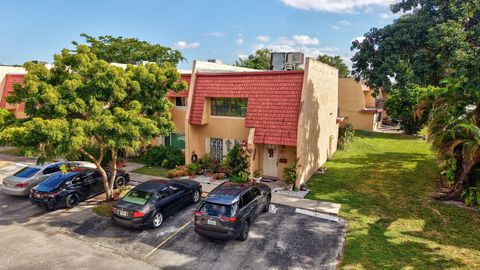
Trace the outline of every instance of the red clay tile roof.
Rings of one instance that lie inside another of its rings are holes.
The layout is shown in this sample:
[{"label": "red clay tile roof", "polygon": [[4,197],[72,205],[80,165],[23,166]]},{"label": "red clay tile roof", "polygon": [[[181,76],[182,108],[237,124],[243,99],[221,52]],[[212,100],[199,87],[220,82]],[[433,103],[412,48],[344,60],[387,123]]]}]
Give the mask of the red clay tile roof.
[{"label": "red clay tile roof", "polygon": [[188,89],[190,82],[191,78],[191,74],[181,74],[181,79],[179,80],[186,82],[187,84],[187,89],[176,93],[174,91],[170,91],[167,95],[167,97],[171,98],[176,97],[188,97]]},{"label": "red clay tile roof", "polygon": [[247,98],[246,126],[250,128],[255,128],[254,143],[261,144],[268,144],[296,146],[297,142],[297,132],[304,73],[303,71],[268,71],[264,72],[209,73],[199,73],[197,75],[189,122],[195,125],[201,125],[205,98]]},{"label": "red clay tile roof", "polygon": [[[6,97],[14,92],[14,85],[20,83],[18,84],[23,84],[25,75],[23,74],[6,74],[5,79],[5,84],[0,102],[0,108],[6,108]],[[23,103],[19,105],[18,110],[19,111],[24,111],[25,105]]]}]

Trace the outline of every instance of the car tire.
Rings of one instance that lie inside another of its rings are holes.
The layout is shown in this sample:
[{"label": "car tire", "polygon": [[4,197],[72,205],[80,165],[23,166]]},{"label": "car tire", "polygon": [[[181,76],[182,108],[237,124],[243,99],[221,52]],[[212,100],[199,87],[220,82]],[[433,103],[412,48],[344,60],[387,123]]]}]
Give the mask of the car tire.
[{"label": "car tire", "polygon": [[200,199],[200,195],[201,197],[200,191],[197,189],[196,188],[193,192],[192,198],[192,202],[195,203],[197,203]]},{"label": "car tire", "polygon": [[249,223],[250,222],[246,221],[242,224],[241,228],[241,232],[240,235],[237,239],[240,241],[244,241],[248,238],[249,228]]},{"label": "car tire", "polygon": [[162,213],[161,212],[157,212],[153,214],[151,223],[151,227],[155,229],[161,226],[164,218]]},{"label": "car tire", "polygon": [[269,195],[268,194],[266,203],[263,209],[262,210],[263,213],[265,213],[269,211],[271,200],[271,195]]},{"label": "car tire", "polygon": [[65,199],[65,206],[68,208],[72,208],[79,204],[79,196],[75,193],[71,193],[70,195],[69,193]]},{"label": "car tire", "polygon": [[122,186],[126,184],[126,179],[122,176],[120,176],[115,179],[115,183],[114,187],[117,188]]}]

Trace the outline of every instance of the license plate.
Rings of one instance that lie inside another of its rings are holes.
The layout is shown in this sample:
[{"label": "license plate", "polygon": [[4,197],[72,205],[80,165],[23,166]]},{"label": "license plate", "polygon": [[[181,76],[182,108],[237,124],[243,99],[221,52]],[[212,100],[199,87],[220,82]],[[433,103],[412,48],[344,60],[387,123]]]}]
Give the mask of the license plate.
[{"label": "license plate", "polygon": [[209,225],[213,225],[216,226],[216,221],[214,220],[207,220],[207,224]]},{"label": "license plate", "polygon": [[128,212],[120,210],[119,211],[119,215],[122,216],[127,217],[128,216]]}]

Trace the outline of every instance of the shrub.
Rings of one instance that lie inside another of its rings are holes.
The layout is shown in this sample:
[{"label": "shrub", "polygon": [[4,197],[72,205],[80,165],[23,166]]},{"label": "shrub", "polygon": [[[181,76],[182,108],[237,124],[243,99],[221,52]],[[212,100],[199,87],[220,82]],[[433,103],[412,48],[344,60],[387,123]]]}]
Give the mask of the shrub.
[{"label": "shrub", "polygon": [[188,170],[186,166],[177,166],[176,168],[169,171],[168,170],[167,177],[170,178],[179,178],[183,176],[187,176],[189,175]]},{"label": "shrub", "polygon": [[298,159],[296,159],[291,166],[287,167],[284,168],[283,171],[285,179],[288,184],[293,185],[292,189],[293,188],[295,191],[295,183],[297,179],[297,175]]},{"label": "shrub", "polygon": [[216,180],[220,180],[225,179],[225,175],[222,173],[215,173],[212,177],[212,179]]},{"label": "shrub", "polygon": [[248,181],[249,179],[249,174],[246,172],[240,172],[242,173],[232,175],[230,178],[230,181],[233,182],[240,183],[244,183]]},{"label": "shrub", "polygon": [[166,146],[154,146],[149,149],[145,155],[140,158],[141,161],[148,165],[153,166],[160,166],[168,168],[174,168],[177,166],[185,164],[184,155],[180,149],[174,147]]},{"label": "shrub", "polygon": [[480,205],[480,190],[479,190],[475,187],[471,187],[467,189],[465,189],[462,193],[462,198],[464,201],[465,205],[470,206]]},{"label": "shrub", "polygon": [[189,175],[195,175],[200,168],[200,165],[196,163],[192,163],[187,166],[187,170]]},{"label": "shrub", "polygon": [[345,123],[339,127],[338,137],[338,141],[337,146],[339,150],[344,150],[348,148],[351,144],[353,142],[354,132],[353,125],[350,123]]},{"label": "shrub", "polygon": [[249,176],[250,162],[250,158],[253,153],[253,146],[243,142],[242,144],[236,144],[230,151],[227,156],[226,164],[231,171],[231,179],[243,180],[246,174],[246,180],[248,180]]},{"label": "shrub", "polygon": [[208,172],[214,172],[215,162],[211,154],[208,153],[203,156],[203,157],[199,162],[199,163],[201,166],[201,168]]}]

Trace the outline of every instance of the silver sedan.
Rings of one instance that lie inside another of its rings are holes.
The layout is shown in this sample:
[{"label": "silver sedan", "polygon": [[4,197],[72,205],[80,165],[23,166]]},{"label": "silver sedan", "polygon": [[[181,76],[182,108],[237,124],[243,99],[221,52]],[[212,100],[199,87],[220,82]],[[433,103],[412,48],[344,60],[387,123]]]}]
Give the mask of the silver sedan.
[{"label": "silver sedan", "polygon": [[67,161],[65,162],[60,162],[52,163],[45,165],[41,165],[27,166],[23,168],[14,174],[3,179],[3,184],[4,185],[0,186],[2,192],[13,195],[21,196],[25,196],[29,194],[31,189],[44,180],[48,178],[48,177],[61,171],[61,166],[65,165],[69,167],[87,167],[96,168],[95,164],[90,162],[80,161]]}]

